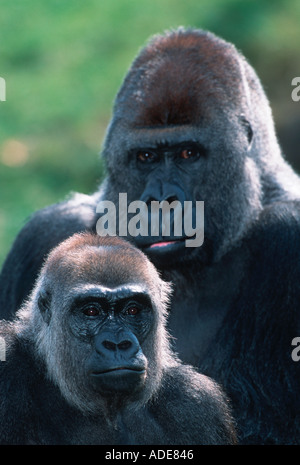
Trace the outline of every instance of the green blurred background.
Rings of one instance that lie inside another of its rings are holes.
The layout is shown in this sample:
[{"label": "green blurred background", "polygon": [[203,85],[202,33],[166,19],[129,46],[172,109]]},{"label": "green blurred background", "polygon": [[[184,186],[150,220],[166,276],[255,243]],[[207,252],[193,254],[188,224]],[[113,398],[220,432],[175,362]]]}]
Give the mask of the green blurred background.
[{"label": "green blurred background", "polygon": [[300,0],[46,0],[0,0],[0,74],[6,81],[6,102],[0,102],[0,266],[3,261],[17,233],[32,212],[46,205],[62,200],[71,190],[91,194],[103,177],[103,168],[98,155],[110,116],[114,97],[132,60],[151,35],[180,25],[206,28],[236,44],[256,69],[270,98],[281,144],[288,160],[300,172],[300,104],[291,100],[291,82],[293,77],[300,76]]}]

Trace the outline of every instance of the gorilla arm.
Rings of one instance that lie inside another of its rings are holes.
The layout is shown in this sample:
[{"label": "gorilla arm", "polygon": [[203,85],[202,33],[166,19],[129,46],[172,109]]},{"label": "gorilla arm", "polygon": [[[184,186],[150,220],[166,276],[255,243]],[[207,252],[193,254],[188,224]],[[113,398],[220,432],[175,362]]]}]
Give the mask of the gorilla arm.
[{"label": "gorilla arm", "polygon": [[292,340],[300,334],[299,304],[300,300],[300,229],[299,202],[279,202],[265,209],[260,216],[259,220],[246,237],[237,252],[248,250],[248,264],[243,273],[236,299],[225,318],[213,344],[200,364],[200,371],[208,374],[222,384],[232,402],[240,433],[240,442],[248,444],[298,444],[300,431],[300,404],[299,400],[300,380],[300,364],[292,360]]}]

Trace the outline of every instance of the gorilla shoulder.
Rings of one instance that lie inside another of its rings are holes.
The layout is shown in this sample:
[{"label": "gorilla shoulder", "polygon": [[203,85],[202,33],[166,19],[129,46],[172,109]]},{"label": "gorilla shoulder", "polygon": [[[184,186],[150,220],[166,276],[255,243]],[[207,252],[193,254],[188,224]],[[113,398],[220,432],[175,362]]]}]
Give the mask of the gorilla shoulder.
[{"label": "gorilla shoulder", "polygon": [[[159,393],[158,402],[160,407],[156,410],[155,417],[158,421],[164,422],[169,416],[168,427],[170,436],[175,434],[176,428],[182,429],[182,443],[184,444],[190,440],[189,435],[190,428],[194,431],[195,437],[202,438],[195,441],[196,444],[222,444],[226,443],[226,437],[230,429],[232,434],[232,443],[236,442],[232,418],[228,414],[229,402],[218,384],[208,377],[198,373],[188,365],[182,365],[179,370],[175,367],[170,369],[165,373],[161,391]],[[183,410],[189,411],[189,405],[194,402],[196,398],[197,400],[192,416],[181,415]],[[212,440],[211,431],[214,431],[214,443]],[[224,424],[227,424],[229,430],[224,430]],[[205,416],[206,420],[202,421]]]},{"label": "gorilla shoulder", "polygon": [[[42,266],[43,262],[51,249],[74,233],[93,229],[95,224],[95,212],[96,204],[99,193],[97,195],[91,196],[80,194],[73,195],[69,200],[49,206],[36,212],[25,225],[16,238],[12,248],[5,261],[0,274],[0,286],[1,290],[0,297],[1,318],[11,319],[15,313],[14,309],[19,308],[22,303],[24,298],[29,295],[33,287],[34,282]],[[14,276],[13,280],[10,278]]]}]

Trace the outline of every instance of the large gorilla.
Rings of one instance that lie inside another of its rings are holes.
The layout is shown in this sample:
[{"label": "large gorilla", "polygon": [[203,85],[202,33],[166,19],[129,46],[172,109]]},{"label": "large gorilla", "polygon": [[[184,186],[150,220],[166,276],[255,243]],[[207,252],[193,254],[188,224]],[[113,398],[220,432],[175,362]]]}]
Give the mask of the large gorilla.
[{"label": "large gorilla", "polygon": [[78,234],[66,240],[51,252],[30,299],[19,312],[14,324],[3,321],[0,325],[0,334],[7,342],[6,362],[0,363],[0,444],[218,444],[235,444],[235,434],[226,399],[216,383],[179,362],[171,352],[165,327],[166,305],[170,287],[160,279],[154,267],[142,252],[120,238],[101,238],[92,234]]},{"label": "large gorilla", "polygon": [[300,368],[291,358],[291,340],[300,333],[298,309],[300,305],[300,180],[282,156],[276,137],[270,108],[262,87],[253,69],[235,47],[208,32],[180,29],[154,38],[141,52],[132,65],[116,98],[113,117],[107,132],[103,153],[107,168],[107,177],[100,190],[91,196],[77,195],[68,201],[45,209],[35,214],[18,236],[4,265],[0,280],[2,316],[9,318],[30,291],[44,257],[53,246],[75,232],[84,230],[95,231],[99,216],[95,211],[99,201],[105,198],[118,206],[119,193],[126,193],[128,204],[135,200],[152,201],[205,201],[205,238],[202,247],[185,247],[185,237],[130,237],[144,250],[162,273],[163,278],[174,283],[174,291],[168,325],[175,342],[176,350],[183,361],[192,364],[221,383],[231,397],[238,422],[240,440],[244,443],[300,443]]}]

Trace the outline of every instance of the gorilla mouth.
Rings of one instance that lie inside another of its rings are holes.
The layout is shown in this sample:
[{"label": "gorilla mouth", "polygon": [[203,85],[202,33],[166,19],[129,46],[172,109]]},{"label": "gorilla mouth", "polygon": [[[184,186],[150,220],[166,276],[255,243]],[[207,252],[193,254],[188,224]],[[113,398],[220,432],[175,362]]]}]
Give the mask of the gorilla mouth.
[{"label": "gorilla mouth", "polygon": [[149,243],[144,245],[145,248],[166,247],[180,244],[183,245],[186,240],[190,238],[184,236],[177,239],[159,239],[155,242]]},{"label": "gorilla mouth", "polygon": [[96,391],[101,393],[106,396],[125,394],[132,394],[143,388],[146,377],[146,369],[141,367],[127,366],[120,366],[101,371],[94,371],[90,373],[90,378],[93,386]]},{"label": "gorilla mouth", "polygon": [[177,241],[173,240],[175,241],[165,241],[154,243],[149,246],[149,248],[160,247],[171,246],[169,245],[175,244],[181,241],[175,240]]},{"label": "gorilla mouth", "polygon": [[[137,247],[144,251],[147,255],[159,258],[164,256],[174,256],[174,254],[179,253],[180,255],[187,249],[188,252],[196,246],[197,249],[198,245],[191,245],[197,238],[197,234],[189,236],[184,235],[182,236],[160,236],[156,237],[150,236],[150,237],[137,235],[134,239],[134,241]],[[185,244],[188,240],[189,245]]]},{"label": "gorilla mouth", "polygon": [[104,375],[110,373],[108,374],[115,372],[135,372],[141,374],[145,373],[145,369],[143,368],[128,367],[124,366],[125,367],[121,367],[111,368],[107,370],[103,371],[95,371],[91,372],[91,375],[94,376],[99,376]]},{"label": "gorilla mouth", "polygon": [[178,251],[184,248],[185,248],[185,241],[189,238],[185,237],[184,237],[177,239],[165,240],[161,239],[156,242],[149,243],[144,245],[140,244],[146,253],[147,251],[149,254],[154,253],[162,254],[168,252],[173,253],[178,250]]}]

